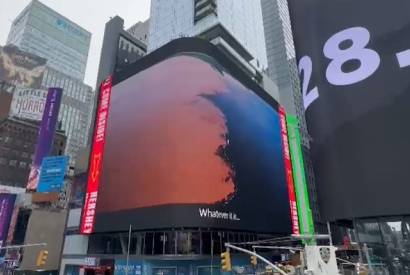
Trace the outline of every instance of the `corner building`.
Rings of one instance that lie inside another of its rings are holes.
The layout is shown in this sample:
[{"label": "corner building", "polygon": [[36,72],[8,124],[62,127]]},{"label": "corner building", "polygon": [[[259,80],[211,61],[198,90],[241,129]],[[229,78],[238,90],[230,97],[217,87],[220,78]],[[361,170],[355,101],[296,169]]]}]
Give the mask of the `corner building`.
[{"label": "corner building", "polygon": [[[129,254],[128,269],[134,274],[222,274],[220,263],[220,253],[225,251],[225,242],[242,243],[243,247],[251,249],[251,242],[269,238],[290,236],[292,227],[284,161],[284,152],[278,103],[215,45],[198,38],[182,38],[173,41],[156,50],[125,69],[114,74],[105,140],[99,180],[96,208],[72,209],[69,216],[60,274],[77,274],[81,272],[117,274],[125,274],[128,248]],[[248,256],[232,252],[233,270],[250,273],[255,271]],[[81,216],[81,212],[94,219],[92,234],[80,234],[81,223],[90,221]],[[280,255],[273,252],[266,256],[280,259]],[[91,152],[90,161],[94,160],[96,155]],[[87,195],[96,190],[87,189]],[[101,107],[97,105],[97,116]]]}]

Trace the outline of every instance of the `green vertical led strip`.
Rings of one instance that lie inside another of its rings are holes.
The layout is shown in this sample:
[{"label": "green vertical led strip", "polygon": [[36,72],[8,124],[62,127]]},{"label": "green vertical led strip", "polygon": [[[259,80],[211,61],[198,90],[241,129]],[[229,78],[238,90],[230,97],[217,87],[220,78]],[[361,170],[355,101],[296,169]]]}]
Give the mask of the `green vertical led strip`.
[{"label": "green vertical led strip", "polygon": [[290,115],[286,116],[287,123],[289,146],[291,158],[295,189],[299,222],[300,230],[302,235],[315,235],[314,226],[312,214],[310,206],[309,197],[307,188],[305,172],[304,163],[302,152],[301,141],[299,130],[299,123],[297,117]]}]

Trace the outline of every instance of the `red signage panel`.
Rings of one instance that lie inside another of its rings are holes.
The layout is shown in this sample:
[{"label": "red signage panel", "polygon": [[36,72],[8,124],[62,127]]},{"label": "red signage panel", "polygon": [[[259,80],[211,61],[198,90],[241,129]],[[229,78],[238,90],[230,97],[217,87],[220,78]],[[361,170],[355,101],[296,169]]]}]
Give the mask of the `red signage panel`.
[{"label": "red signage panel", "polygon": [[81,223],[81,234],[89,234],[93,232],[95,217],[95,212],[97,200],[100,181],[100,177],[102,166],[102,161],[103,157],[108,115],[111,91],[112,87],[112,77],[110,76],[101,84],[100,91],[99,102],[97,110],[97,116],[89,165],[89,172],[87,184],[87,188]]},{"label": "red signage panel", "polygon": [[283,107],[279,107],[279,113],[281,129],[281,133],[282,137],[285,171],[289,197],[292,228],[292,234],[300,234],[297,208],[296,199],[292,169],[290,154],[289,148],[287,128],[286,119],[286,115]]}]

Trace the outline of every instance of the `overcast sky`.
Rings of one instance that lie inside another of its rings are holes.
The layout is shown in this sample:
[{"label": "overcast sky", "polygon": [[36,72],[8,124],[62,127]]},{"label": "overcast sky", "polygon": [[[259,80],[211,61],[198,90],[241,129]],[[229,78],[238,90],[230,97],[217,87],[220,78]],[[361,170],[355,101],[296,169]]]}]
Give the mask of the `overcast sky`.
[{"label": "overcast sky", "polygon": [[[96,80],[105,24],[113,16],[118,15],[124,19],[126,28],[137,22],[146,20],[149,16],[150,0],[39,0],[43,3],[87,30],[92,33],[92,37],[85,79],[85,83],[94,88]],[[5,45],[10,27],[13,20],[31,0],[0,0],[0,45]]]}]

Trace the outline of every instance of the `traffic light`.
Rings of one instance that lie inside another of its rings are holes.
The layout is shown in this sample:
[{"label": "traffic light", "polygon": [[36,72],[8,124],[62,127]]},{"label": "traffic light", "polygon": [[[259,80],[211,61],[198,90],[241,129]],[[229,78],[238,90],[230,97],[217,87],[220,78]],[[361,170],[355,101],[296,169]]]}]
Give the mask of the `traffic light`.
[{"label": "traffic light", "polygon": [[37,258],[36,264],[38,267],[43,266],[45,265],[47,260],[48,254],[49,252],[46,250],[40,250],[40,251]]},{"label": "traffic light", "polygon": [[255,255],[251,255],[251,265],[256,266],[257,264],[257,257]]},{"label": "traffic light", "polygon": [[232,269],[230,254],[231,253],[227,250],[226,252],[221,253],[221,267],[223,271],[231,271]]}]

